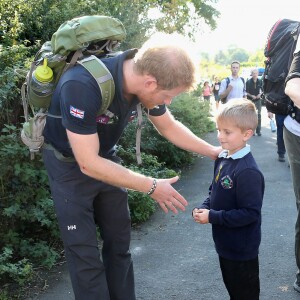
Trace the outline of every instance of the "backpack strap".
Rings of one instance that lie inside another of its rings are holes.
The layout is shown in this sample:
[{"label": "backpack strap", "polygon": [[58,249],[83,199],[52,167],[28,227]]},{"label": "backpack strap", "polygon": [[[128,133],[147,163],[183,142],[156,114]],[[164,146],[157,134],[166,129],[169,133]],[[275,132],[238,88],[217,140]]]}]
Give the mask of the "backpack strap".
[{"label": "backpack strap", "polygon": [[[78,63],[88,70],[93,77],[94,77],[98,84],[102,95],[102,106],[100,110],[99,115],[107,112],[107,109],[113,100],[115,92],[115,87],[112,75],[102,61],[95,56],[92,55],[82,60],[78,61]],[[137,104],[137,108],[138,122],[136,136],[136,154],[137,162],[139,165],[142,163],[140,147],[141,141],[141,131],[143,126],[143,122],[142,109],[141,104]]]},{"label": "backpack strap", "polygon": [[142,164],[141,153],[140,149],[141,139],[141,133],[143,126],[143,125],[142,106],[140,102],[138,105],[137,103],[137,116],[138,118],[137,123],[136,140],[136,154],[137,162],[139,165]]},{"label": "backpack strap", "polygon": [[229,77],[226,77],[226,89],[227,89],[230,82],[230,81]]},{"label": "backpack strap", "polygon": [[94,77],[98,84],[102,95],[102,105],[98,115],[100,115],[104,113],[112,102],[114,97],[115,91],[115,86],[113,78],[110,72],[107,68],[102,61],[92,54],[91,56],[85,58],[77,62],[81,65]]}]

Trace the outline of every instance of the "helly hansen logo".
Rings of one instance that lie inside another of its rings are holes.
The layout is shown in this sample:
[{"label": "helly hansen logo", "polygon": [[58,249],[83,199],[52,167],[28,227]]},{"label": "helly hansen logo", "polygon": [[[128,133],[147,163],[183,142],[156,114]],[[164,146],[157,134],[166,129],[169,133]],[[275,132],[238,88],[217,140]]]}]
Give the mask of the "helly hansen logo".
[{"label": "helly hansen logo", "polygon": [[68,231],[72,230],[76,230],[76,225],[68,225],[67,227]]}]

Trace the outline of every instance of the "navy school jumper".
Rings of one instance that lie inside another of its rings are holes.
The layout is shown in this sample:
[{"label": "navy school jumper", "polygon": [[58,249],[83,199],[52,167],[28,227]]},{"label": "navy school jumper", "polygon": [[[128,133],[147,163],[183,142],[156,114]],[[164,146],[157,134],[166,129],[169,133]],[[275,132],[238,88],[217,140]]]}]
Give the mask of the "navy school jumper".
[{"label": "navy school jumper", "polygon": [[214,169],[214,177],[211,185],[209,189],[209,197],[197,208],[205,208],[210,210],[209,215],[209,221],[212,225],[212,231],[217,253],[224,258],[232,260],[245,261],[253,259],[258,256],[258,251],[261,240],[261,210],[265,186],[264,181],[264,176],[260,171],[250,151],[250,147],[248,145],[231,156],[227,157],[227,150],[223,151],[215,162]]}]

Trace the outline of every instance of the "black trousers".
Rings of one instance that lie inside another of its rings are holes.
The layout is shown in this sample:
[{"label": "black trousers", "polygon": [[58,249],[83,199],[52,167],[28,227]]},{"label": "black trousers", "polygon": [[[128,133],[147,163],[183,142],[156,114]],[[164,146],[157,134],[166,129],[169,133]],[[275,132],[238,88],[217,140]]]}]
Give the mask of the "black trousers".
[{"label": "black trousers", "polygon": [[258,134],[261,133],[261,114],[262,104],[261,99],[259,99],[255,101],[252,102],[255,104],[257,112],[258,120],[258,124],[256,129],[256,133]]},{"label": "black trousers", "polygon": [[[130,243],[131,223],[126,190],[103,183],[85,175],[81,172],[76,162],[63,162],[57,159],[53,150],[43,149],[43,158],[48,175],[61,235],[64,244],[67,262],[73,289],[76,300],[135,300],[133,265],[129,249]],[[97,237],[97,227],[98,225],[103,242],[101,259]]]},{"label": "black trousers", "polygon": [[258,300],[260,292],[259,269],[258,257],[252,260],[246,261],[235,261],[226,259],[219,256],[219,261],[224,283],[230,296],[230,300]]},{"label": "black trousers", "polygon": [[282,115],[275,114],[275,118],[277,127],[277,151],[278,155],[285,155],[286,151],[283,136],[283,134],[284,120],[286,116]]}]

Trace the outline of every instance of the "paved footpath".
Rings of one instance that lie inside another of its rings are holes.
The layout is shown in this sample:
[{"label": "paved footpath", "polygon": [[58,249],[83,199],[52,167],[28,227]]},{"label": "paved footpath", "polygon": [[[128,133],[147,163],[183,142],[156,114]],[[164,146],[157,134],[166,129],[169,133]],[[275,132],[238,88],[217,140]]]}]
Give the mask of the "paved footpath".
[{"label": "paved footpath", "polygon": [[[176,186],[189,202],[187,210],[176,215],[172,213],[164,214],[160,209],[144,224],[133,230],[131,248],[134,263],[137,300],[190,300],[194,299],[203,300],[225,300],[229,299],[227,292],[222,281],[217,255],[212,241],[210,224],[200,225],[193,222],[191,216],[191,211],[195,205],[205,199],[212,176],[213,163],[210,159],[203,157],[198,157],[192,167],[182,172],[181,178]],[[283,163],[277,160],[276,145],[276,133],[271,133],[265,109],[263,106],[263,125],[261,137],[256,136],[252,137],[249,143],[259,166],[265,176],[266,186],[262,214],[262,240],[259,257],[260,261],[261,300],[292,300],[300,299],[300,294],[294,291],[292,287],[296,270],[294,255],[294,226],[296,215],[295,200],[292,187],[290,172],[287,162]],[[63,266],[54,285],[50,285],[46,292],[33,299],[42,300],[66,300],[74,298],[68,274],[65,266]],[[216,133],[207,134],[206,140],[217,145]]]}]

